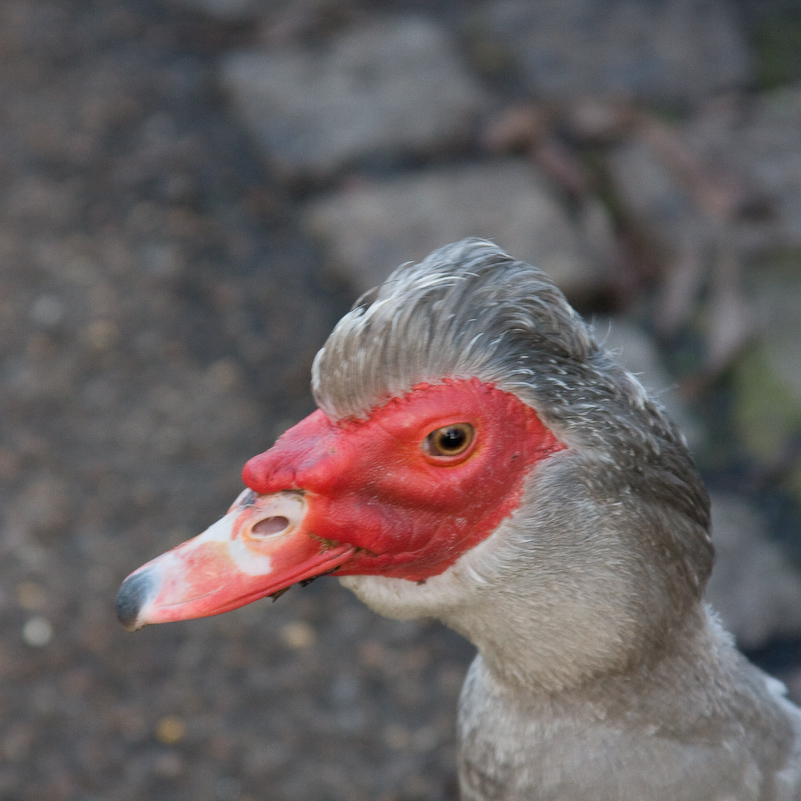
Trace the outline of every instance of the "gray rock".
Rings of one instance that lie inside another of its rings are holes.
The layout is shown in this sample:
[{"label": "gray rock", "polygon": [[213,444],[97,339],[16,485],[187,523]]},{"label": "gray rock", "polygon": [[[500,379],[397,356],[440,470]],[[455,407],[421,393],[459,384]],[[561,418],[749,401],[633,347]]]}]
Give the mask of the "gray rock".
[{"label": "gray rock", "polygon": [[751,74],[751,57],[726,0],[537,0],[504,0],[486,5],[486,33],[511,51],[530,90],[543,98],[562,100],[589,96],[627,96],[647,101],[692,101],[716,91],[748,84]]},{"label": "gray rock", "polygon": [[379,155],[393,156],[437,150],[467,136],[473,121],[486,103],[485,93],[462,64],[450,39],[440,27],[417,15],[376,21],[338,35],[327,47],[310,50],[286,47],[235,53],[224,60],[221,73],[223,85],[231,95],[234,106],[272,166],[287,177],[323,177],[335,172],[348,163]]},{"label": "gray rock", "polygon": [[706,595],[707,599],[720,616],[724,624],[735,636],[738,646],[745,649],[759,648],[775,637],[797,636],[801,631],[801,573],[790,563],[779,545],[769,539],[763,522],[755,510],[742,500],[730,495],[715,495],[712,499],[713,521],[713,538],[716,549],[716,562]]},{"label": "gray rock", "polygon": [[542,176],[529,162],[517,159],[427,171],[382,182],[350,187],[310,203],[302,219],[308,231],[320,240],[333,267],[344,274],[359,292],[380,283],[393,268],[406,261],[424,257],[432,249],[470,235],[491,238],[515,257],[530,261],[546,270],[573,299],[594,293],[607,280],[603,266],[591,256],[589,247],[577,224],[568,215]]},{"label": "gray rock", "polygon": [[275,1],[267,0],[168,0],[171,4],[181,7],[223,22],[244,22],[252,19],[265,9],[276,5]]}]

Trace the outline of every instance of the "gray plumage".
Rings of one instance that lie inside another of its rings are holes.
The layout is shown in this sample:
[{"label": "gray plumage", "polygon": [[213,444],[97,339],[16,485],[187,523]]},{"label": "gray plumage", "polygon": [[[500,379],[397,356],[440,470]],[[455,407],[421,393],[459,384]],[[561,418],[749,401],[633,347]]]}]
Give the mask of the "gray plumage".
[{"label": "gray plumage", "polygon": [[443,573],[422,584],[377,576],[350,576],[341,581],[378,612],[394,617],[436,616],[470,639],[480,651],[466,678],[459,709],[460,777],[463,801],[788,801],[801,798],[801,712],[782,697],[781,686],[741,658],[701,599],[713,562],[707,495],[680,433],[632,375],[617,366],[544,273],[503,253],[491,243],[470,238],[435,251],[421,263],[402,266],[340,321],[314,362],[312,386],[319,406],[334,419],[367,417],[370,410],[420,383],[475,376],[515,395],[532,407],[567,448],[539,464],[527,479],[521,504],[492,534]]}]

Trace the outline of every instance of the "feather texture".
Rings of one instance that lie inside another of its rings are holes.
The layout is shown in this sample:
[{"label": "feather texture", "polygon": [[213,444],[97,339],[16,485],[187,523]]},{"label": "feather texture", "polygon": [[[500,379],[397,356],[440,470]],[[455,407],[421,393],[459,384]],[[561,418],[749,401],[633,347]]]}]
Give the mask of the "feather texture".
[{"label": "feather texture", "polygon": [[509,256],[488,241],[468,239],[437,250],[420,263],[402,266],[340,321],[313,364],[313,390],[319,406],[333,419],[363,419],[389,399],[408,394],[416,384],[475,378],[512,393],[532,407],[566,448],[537,466],[528,478],[520,506],[485,540],[422,585],[379,576],[348,576],[341,581],[378,612],[396,617],[437,616],[476,644],[479,652],[466,681],[460,705],[460,781],[464,801],[786,801],[801,798],[801,712],[776,692],[776,683],[744,661],[701,600],[713,561],[707,493],[679,431],[633,376],[614,363],[546,274]]}]

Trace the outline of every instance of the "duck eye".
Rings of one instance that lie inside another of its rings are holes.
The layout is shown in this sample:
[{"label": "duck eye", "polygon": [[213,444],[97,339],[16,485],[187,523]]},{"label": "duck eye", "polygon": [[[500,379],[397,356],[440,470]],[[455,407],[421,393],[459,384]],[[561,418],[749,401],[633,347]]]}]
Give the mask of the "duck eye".
[{"label": "duck eye", "polygon": [[473,426],[467,423],[458,423],[433,430],[426,438],[424,448],[429,455],[437,457],[450,457],[457,456],[465,452],[473,441],[475,433]]}]

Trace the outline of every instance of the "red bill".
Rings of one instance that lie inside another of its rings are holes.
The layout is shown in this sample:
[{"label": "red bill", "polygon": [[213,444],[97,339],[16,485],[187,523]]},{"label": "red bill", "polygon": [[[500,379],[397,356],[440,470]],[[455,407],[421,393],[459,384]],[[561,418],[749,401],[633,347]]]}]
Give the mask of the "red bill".
[{"label": "red bill", "polygon": [[117,615],[126,629],[135,630],[149,624],[183,620],[220,614],[281,591],[296,583],[330,572],[350,559],[356,550],[355,546],[322,540],[304,528],[311,502],[303,491],[284,491],[262,496],[247,489],[237,499],[227,514],[203,533],[149,562],[130,575],[121,586],[117,598]]}]

